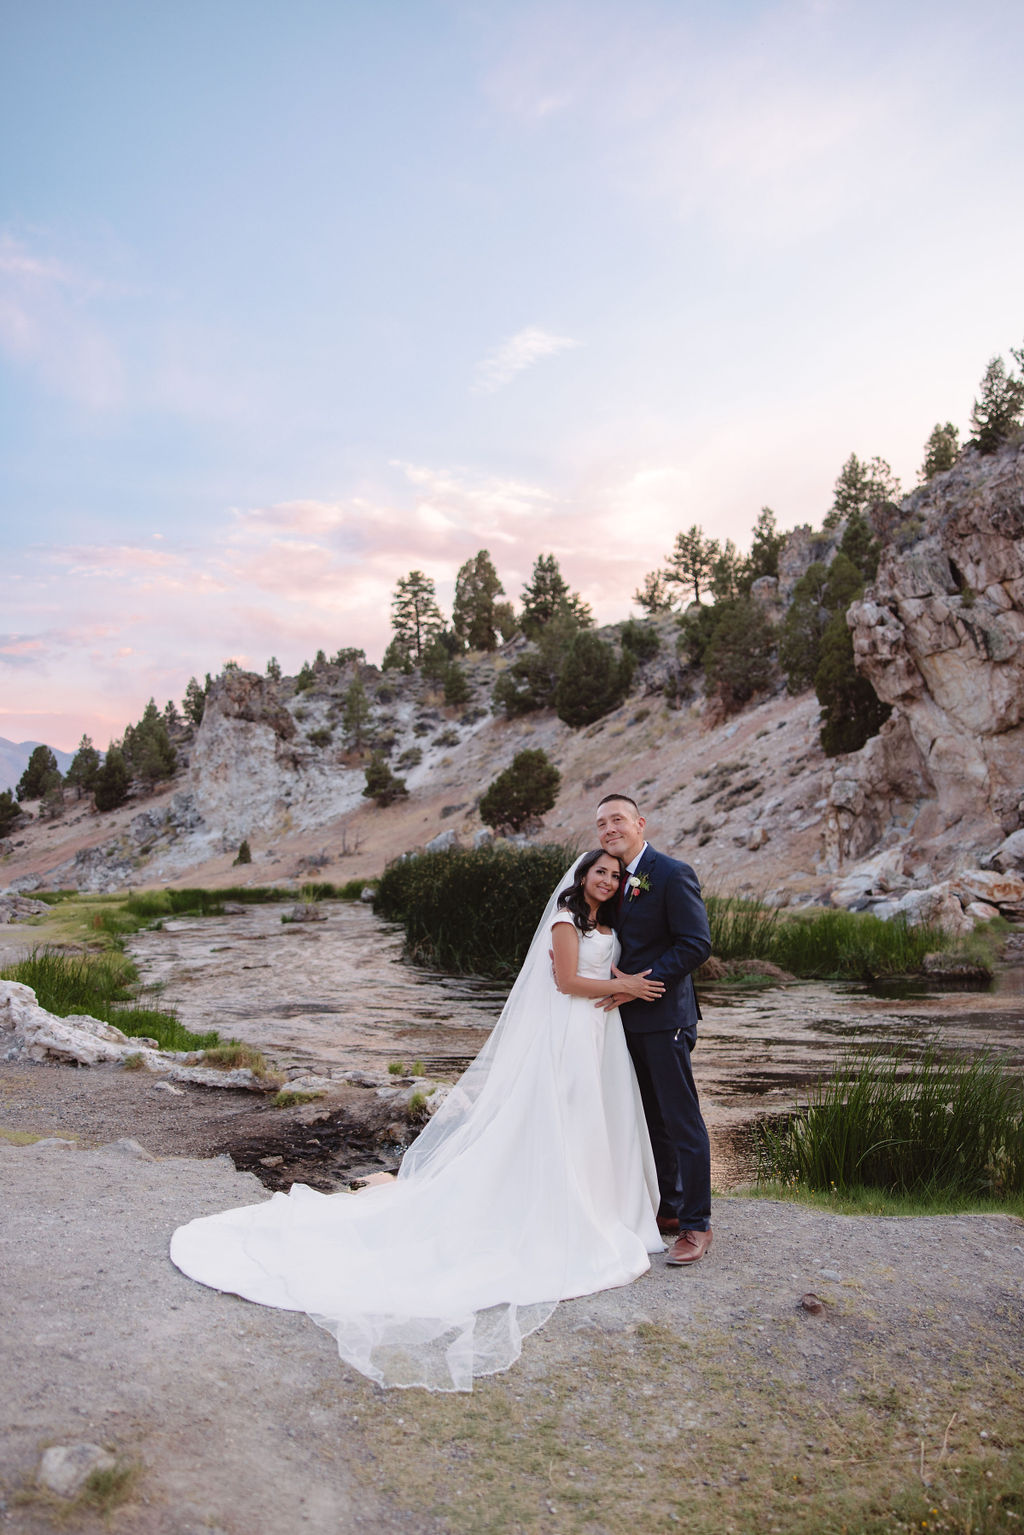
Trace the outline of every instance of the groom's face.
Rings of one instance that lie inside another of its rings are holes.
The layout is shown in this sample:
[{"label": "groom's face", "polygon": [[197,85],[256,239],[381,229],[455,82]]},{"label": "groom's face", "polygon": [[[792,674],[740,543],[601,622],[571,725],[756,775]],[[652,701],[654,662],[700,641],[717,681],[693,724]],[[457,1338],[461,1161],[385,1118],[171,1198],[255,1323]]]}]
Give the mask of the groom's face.
[{"label": "groom's face", "polygon": [[599,806],[596,819],[596,825],[601,846],[606,852],[617,855],[628,865],[643,848],[645,820],[627,800],[609,800]]}]

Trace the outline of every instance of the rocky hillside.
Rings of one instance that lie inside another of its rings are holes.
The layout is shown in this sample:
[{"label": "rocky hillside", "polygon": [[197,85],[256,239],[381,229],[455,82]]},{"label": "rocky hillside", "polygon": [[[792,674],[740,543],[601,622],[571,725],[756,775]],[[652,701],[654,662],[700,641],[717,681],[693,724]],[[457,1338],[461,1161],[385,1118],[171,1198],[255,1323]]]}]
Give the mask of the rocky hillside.
[{"label": "rocky hillside", "polygon": [[[1024,446],[983,458],[972,450],[896,508],[878,507],[874,514],[885,548],[875,583],[848,612],[858,663],[893,714],[861,751],[829,761],[819,748],[814,694],[788,695],[782,678],[731,719],[706,706],[698,671],[678,672],[673,617],[660,619],[661,652],[638,670],[627,702],[591,726],[574,731],[547,710],[509,721],[492,711],[493,682],[526,644],[518,638],[493,655],[466,659],[469,701],[453,709],[429,680],[355,663],[318,665],[310,688],[231,669],[216,680],[178,779],[161,793],[101,817],[81,806],[57,822],[33,822],[7,844],[0,877],[19,890],[58,885],[103,889],[171,883],[264,883],[315,877],[339,881],[376,874],[389,858],[441,836],[469,843],[482,828],[476,806],[487,784],[526,746],[543,748],[563,773],[560,796],[540,835],[589,843],[595,801],[614,786],[641,802],[655,844],[694,863],[708,889],[763,895],[783,903],[812,900],[937,916],[959,930],[996,909],[1024,917]],[[364,683],[372,708],[367,735],[406,781],[409,796],[381,809],[363,797],[366,754],[344,745],[343,698],[355,676]],[[788,536],[775,577],[757,582],[754,594],[773,623],[780,622],[797,580],[813,560],[829,559],[839,537],[800,528]],[[253,863],[233,865],[242,839],[249,840]]]}]

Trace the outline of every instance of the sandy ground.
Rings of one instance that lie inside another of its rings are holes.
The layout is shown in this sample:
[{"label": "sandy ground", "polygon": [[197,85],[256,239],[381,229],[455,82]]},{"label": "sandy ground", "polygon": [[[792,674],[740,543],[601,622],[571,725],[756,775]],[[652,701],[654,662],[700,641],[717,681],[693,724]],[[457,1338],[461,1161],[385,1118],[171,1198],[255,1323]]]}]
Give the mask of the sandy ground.
[{"label": "sandy ground", "polygon": [[[49,1095],[36,1092],[35,1128],[94,1140],[114,1128],[137,1142],[78,1149],[50,1141],[12,1145],[11,1119],[25,1123],[33,1083],[5,1078],[0,1127],[0,1260],[4,1301],[0,1527],[22,1535],[67,1528],[131,1535],[286,1535],[294,1531],[608,1531],[674,1528],[695,1488],[675,1485],[705,1434],[697,1492],[706,1500],[745,1496],[750,1414],[785,1441],[778,1454],[826,1455],[816,1475],[825,1476],[852,1405],[887,1415],[892,1466],[937,1454],[951,1412],[975,1446],[997,1421],[1006,1446],[1006,1397],[1024,1362],[1024,1223],[1003,1217],[847,1218],[737,1196],[717,1201],[713,1251],[692,1273],[670,1270],[656,1257],[650,1274],[633,1285],[562,1305],[512,1371],[459,1398],[380,1391],[339,1363],[331,1338],[303,1317],[266,1310],[190,1283],[168,1262],[166,1245],[175,1226],[198,1215],[268,1197],[260,1182],[222,1158],[153,1154],[186,1141],[181,1113],[150,1112],[154,1092],[119,1076],[121,1095],[75,1094],[67,1075],[38,1067],[53,1078]],[[108,1518],[38,1496],[34,1479],[45,1447],[84,1441],[104,1445],[143,1468],[129,1500]],[[233,1119],[255,1112],[235,1095],[205,1095],[192,1115],[192,1147],[215,1141]],[[763,1527],[788,1528],[781,1493]],[[824,1302],[816,1316],[799,1306],[806,1291]],[[674,1466],[666,1481],[644,1476],[658,1462]],[[533,1449],[549,1433],[541,1469]]]}]

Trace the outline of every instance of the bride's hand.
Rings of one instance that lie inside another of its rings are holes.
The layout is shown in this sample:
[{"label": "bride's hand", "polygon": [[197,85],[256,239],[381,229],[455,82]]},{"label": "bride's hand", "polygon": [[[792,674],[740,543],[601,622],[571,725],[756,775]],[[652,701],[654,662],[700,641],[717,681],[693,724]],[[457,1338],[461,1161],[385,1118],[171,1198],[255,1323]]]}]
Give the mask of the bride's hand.
[{"label": "bride's hand", "polygon": [[626,975],[614,965],[611,969],[616,980],[621,983],[620,992],[635,1000],[656,1000],[664,994],[665,988],[664,983],[658,980],[648,979],[651,968],[634,975]]}]

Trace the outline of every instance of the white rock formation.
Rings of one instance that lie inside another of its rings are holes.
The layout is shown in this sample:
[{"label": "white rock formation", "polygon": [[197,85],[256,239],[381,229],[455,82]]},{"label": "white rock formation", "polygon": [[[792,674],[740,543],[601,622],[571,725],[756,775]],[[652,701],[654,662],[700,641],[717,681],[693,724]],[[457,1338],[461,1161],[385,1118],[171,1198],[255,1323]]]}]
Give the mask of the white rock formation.
[{"label": "white rock formation", "polygon": [[125,1035],[117,1027],[85,1015],[55,1016],[38,1005],[35,992],[23,983],[0,980],[0,1060],[54,1061],[86,1066],[123,1063],[130,1057],[139,1057],[148,1069],[175,1080],[213,1087],[228,1087],[262,1091],[268,1086],[247,1067],[224,1071],[196,1064],[196,1054],[159,1051],[151,1041]]},{"label": "white rock formation", "polygon": [[891,518],[883,531],[886,546],[875,582],[848,613],[857,665],[894,712],[876,739],[835,764],[826,832],[826,856],[833,869],[860,858],[883,837],[904,847],[904,873],[919,882],[947,878],[1024,825],[1024,446],[1010,445],[989,458],[970,449],[952,469],[914,492],[897,510],[878,508],[875,515]]}]

